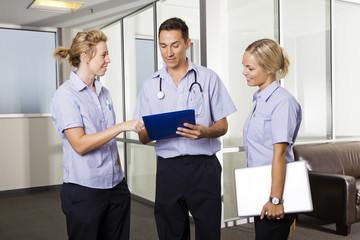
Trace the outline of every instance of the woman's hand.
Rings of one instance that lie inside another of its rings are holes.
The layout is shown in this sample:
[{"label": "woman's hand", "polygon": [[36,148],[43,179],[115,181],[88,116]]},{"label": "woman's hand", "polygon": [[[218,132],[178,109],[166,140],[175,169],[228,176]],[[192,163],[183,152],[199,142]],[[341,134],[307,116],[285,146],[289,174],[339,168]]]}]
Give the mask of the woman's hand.
[{"label": "woman's hand", "polygon": [[260,219],[263,219],[266,213],[268,219],[280,219],[284,218],[284,211],[283,204],[274,205],[273,203],[269,202],[267,202],[263,207],[261,214]]},{"label": "woman's hand", "polygon": [[128,121],[121,123],[124,131],[133,131],[137,133],[138,133],[146,128],[144,128],[144,123],[140,120],[131,120],[129,121]]}]

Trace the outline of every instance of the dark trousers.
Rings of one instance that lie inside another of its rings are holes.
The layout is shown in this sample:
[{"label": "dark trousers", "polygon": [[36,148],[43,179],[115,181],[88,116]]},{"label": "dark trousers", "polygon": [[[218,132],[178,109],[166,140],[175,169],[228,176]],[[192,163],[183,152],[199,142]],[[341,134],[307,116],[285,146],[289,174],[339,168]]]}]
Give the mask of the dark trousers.
[{"label": "dark trousers", "polygon": [[192,215],[195,223],[195,235],[197,240],[220,240],[221,216],[221,174],[222,168],[216,156],[198,155],[200,156],[184,156],[165,159],[158,156],[156,182],[155,217],[159,238],[159,240],[186,240],[190,239],[189,211]]},{"label": "dark trousers", "polygon": [[277,219],[268,220],[266,216],[261,221],[260,217],[254,217],[255,225],[255,239],[258,240],[287,240],[290,230],[290,228],[293,222],[297,215],[298,214],[285,214],[284,218],[282,219],[277,220]]},{"label": "dark trousers", "polygon": [[94,189],[70,183],[63,183],[61,190],[61,197],[62,209],[66,217],[67,230],[68,236],[70,240],[129,240],[130,224],[130,193],[126,181],[124,180],[112,189]]}]

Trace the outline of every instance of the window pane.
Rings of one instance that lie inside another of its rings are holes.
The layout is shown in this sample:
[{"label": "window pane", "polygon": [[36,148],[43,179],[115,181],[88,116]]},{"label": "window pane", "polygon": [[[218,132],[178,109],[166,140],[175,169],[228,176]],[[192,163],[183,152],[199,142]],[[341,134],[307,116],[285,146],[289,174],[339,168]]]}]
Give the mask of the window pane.
[{"label": "window pane", "polygon": [[45,32],[21,30],[9,29],[0,29],[0,68],[2,83],[2,88],[0,96],[0,114],[15,114],[38,113],[50,113],[50,101],[56,89],[57,83],[56,62],[52,54],[55,49],[56,41],[56,32]]},{"label": "window pane", "polygon": [[360,44],[359,46],[360,32],[356,28],[356,24],[355,23],[360,22],[360,4],[352,4],[339,1],[335,1],[334,12],[334,52],[333,56],[334,62],[334,106],[335,128],[335,138],[360,137],[360,127],[359,123],[360,113],[358,110],[354,110],[353,106],[358,106],[358,89],[360,89],[360,83],[358,75],[359,63],[358,57],[360,54]]},{"label": "window pane", "polygon": [[289,74],[283,82],[283,86],[291,92],[298,100],[302,106],[303,114],[303,119],[299,133],[298,141],[318,140],[331,138],[331,103],[330,98],[331,94],[330,61],[330,37],[329,33],[330,25],[329,16],[330,12],[329,1],[323,0],[316,0],[312,1],[302,0],[288,0],[283,2],[283,45],[289,56],[290,60],[290,67]]},{"label": "window pane", "polygon": [[[217,72],[227,88],[238,110],[238,111],[228,117],[229,129],[227,133],[223,138],[224,148],[243,145],[242,136],[242,129],[252,105],[252,98],[253,94],[258,88],[248,86],[242,72],[242,57],[246,47],[254,41],[263,38],[274,38],[275,34],[275,10],[274,1],[269,1],[253,0],[249,1],[241,0],[227,0],[207,5],[209,9],[207,16],[212,15],[207,21],[209,27],[207,29],[208,67]],[[223,168],[224,220],[225,222],[237,217],[234,178],[234,169],[246,166],[245,152],[223,153]]]},{"label": "window pane", "polygon": [[110,61],[107,72],[100,80],[103,85],[109,90],[113,101],[113,105],[116,116],[117,123],[123,122],[123,100],[122,63],[122,53],[121,46],[122,42],[121,33],[121,20],[103,29],[102,30],[108,38],[107,45],[109,53]]},{"label": "window pane", "polygon": [[246,167],[246,159],[245,152],[237,152],[235,153],[227,153],[223,154],[223,189],[224,199],[223,197],[224,205],[224,217],[225,223],[229,219],[237,218],[237,210],[235,190],[234,175],[234,170],[240,168]]},{"label": "window pane", "polygon": [[[191,52],[187,54],[188,58],[191,54],[191,59],[195,64],[200,64],[200,23],[199,0],[168,0],[164,1],[157,2],[157,31],[161,23],[168,19],[176,16],[176,17],[180,18],[185,21],[189,29],[189,37],[192,41]],[[163,61],[161,57],[160,51],[158,51],[158,67],[159,69],[163,67]]]},{"label": "window pane", "polygon": [[[253,93],[259,88],[255,87],[249,87],[246,82],[245,78],[242,74],[242,57],[246,47],[254,41],[263,38],[270,38],[274,39],[275,33],[275,18],[274,1],[269,1],[253,0],[249,1],[228,0],[226,1],[221,1],[219,8],[222,14],[221,23],[221,44],[214,41],[213,46],[208,44],[208,49],[215,49],[220,48],[218,57],[217,55],[212,56],[213,59],[208,59],[208,63],[214,62],[214,66],[220,64],[221,66],[218,73],[225,84],[238,110],[228,118],[229,124],[229,131],[224,137],[224,147],[238,146],[243,145],[242,134],[242,129],[252,105],[252,99]],[[214,30],[213,35],[215,39],[219,30]],[[210,32],[214,28],[207,30]],[[209,65],[210,69],[213,66]]]},{"label": "window pane", "polygon": [[[153,32],[154,32],[153,17],[153,7],[150,7],[125,18],[124,19],[124,54],[125,60],[124,64],[125,68],[125,86],[126,108],[126,120],[130,120],[132,119],[137,99],[137,92],[141,87],[142,81],[145,79],[142,79],[143,76],[150,77],[154,70],[154,69],[151,70],[149,66],[154,66],[154,58],[148,55],[148,53],[154,52],[154,47],[151,47],[151,43],[154,39]],[[128,132],[126,136],[129,138],[137,140],[139,135],[133,132]],[[138,44],[140,39],[145,40],[141,42],[148,40],[147,44]],[[140,53],[145,50],[140,48],[145,48],[146,53]],[[147,67],[143,69],[142,65],[147,65]],[[139,62],[139,57],[144,58]]]},{"label": "window pane", "polygon": [[156,156],[155,151],[153,146],[147,146],[135,144],[128,144],[127,153],[127,161],[128,185],[131,193],[151,201],[155,203],[155,191],[156,169]]},{"label": "window pane", "polygon": [[137,96],[142,86],[143,81],[151,76],[154,72],[154,40],[152,39],[146,39],[136,38],[136,70],[137,68],[136,75],[136,83],[137,91],[136,90]]}]

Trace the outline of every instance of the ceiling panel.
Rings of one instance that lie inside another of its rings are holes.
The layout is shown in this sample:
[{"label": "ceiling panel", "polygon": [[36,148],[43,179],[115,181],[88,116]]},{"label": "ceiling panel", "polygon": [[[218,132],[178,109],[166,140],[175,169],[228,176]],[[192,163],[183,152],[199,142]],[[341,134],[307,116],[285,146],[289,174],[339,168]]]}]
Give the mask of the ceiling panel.
[{"label": "ceiling panel", "polygon": [[14,25],[38,27],[83,28],[83,29],[95,27],[100,27],[123,17],[138,9],[143,7],[155,1],[156,0],[79,0],[86,3],[85,5],[77,11],[69,14],[43,11],[32,9],[26,9],[31,4],[33,0],[0,0],[0,24],[9,24]]}]

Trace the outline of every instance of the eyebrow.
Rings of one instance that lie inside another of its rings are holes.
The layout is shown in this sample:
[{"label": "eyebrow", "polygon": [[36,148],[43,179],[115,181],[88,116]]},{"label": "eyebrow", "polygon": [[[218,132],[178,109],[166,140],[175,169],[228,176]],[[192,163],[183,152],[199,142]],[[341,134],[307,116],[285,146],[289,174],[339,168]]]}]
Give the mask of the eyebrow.
[{"label": "eyebrow", "polygon": [[162,42],[158,43],[161,45],[173,45],[179,43],[180,43],[180,41],[177,41],[173,42],[169,44]]},{"label": "eyebrow", "polygon": [[253,65],[251,64],[246,64],[242,63],[243,66],[249,67],[253,67]]}]

